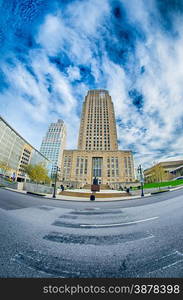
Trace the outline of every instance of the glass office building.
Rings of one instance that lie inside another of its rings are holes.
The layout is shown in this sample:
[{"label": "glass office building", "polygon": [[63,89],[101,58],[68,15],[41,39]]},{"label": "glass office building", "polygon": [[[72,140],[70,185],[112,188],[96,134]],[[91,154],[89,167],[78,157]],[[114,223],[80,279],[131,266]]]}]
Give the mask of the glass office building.
[{"label": "glass office building", "polygon": [[51,123],[49,127],[45,137],[43,138],[40,150],[41,153],[45,156],[51,161],[52,165],[49,166],[49,174],[52,178],[56,172],[57,167],[61,168],[63,150],[65,146],[66,134],[66,128],[64,122],[60,119],[55,123]]}]

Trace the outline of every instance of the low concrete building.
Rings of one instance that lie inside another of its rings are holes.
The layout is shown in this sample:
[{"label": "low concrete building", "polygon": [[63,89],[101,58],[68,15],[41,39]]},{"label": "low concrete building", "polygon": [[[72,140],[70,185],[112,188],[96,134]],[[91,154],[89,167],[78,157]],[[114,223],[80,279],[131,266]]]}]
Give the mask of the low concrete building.
[{"label": "low concrete building", "polygon": [[144,173],[145,181],[148,182],[154,182],[154,168],[157,166],[162,167],[162,168],[167,176],[164,177],[166,177],[164,181],[173,179],[176,176],[171,172],[173,171],[177,168],[183,165],[183,160],[178,160],[176,161],[168,161],[160,162],[145,170]]}]

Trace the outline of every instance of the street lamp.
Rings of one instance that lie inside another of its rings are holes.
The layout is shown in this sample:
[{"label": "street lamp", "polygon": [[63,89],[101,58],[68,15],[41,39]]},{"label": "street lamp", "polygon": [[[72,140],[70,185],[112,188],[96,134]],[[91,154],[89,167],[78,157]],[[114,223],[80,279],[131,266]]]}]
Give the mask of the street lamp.
[{"label": "street lamp", "polygon": [[54,186],[53,197],[54,198],[56,198],[56,185],[57,181],[58,171],[60,171],[60,169],[57,165],[56,169],[55,178]]},{"label": "street lamp", "polygon": [[138,168],[137,169],[137,170],[140,175],[141,189],[141,197],[145,196],[144,195],[143,186],[144,182],[143,173],[141,165],[140,164]]}]

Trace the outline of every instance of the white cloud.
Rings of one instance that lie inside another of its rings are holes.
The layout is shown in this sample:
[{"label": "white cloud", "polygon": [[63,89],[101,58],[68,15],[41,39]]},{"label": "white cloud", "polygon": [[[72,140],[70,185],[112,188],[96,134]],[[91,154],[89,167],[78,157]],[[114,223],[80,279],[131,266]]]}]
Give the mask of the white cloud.
[{"label": "white cloud", "polygon": [[[135,83],[131,87],[140,91],[144,96],[144,101],[143,114],[140,114],[130,105],[131,101],[128,96],[127,92],[130,88],[130,81],[133,78],[127,78],[126,74],[120,70],[115,69],[115,74],[113,77],[113,72],[114,68],[110,67],[108,72],[111,76],[109,74],[108,86],[111,91],[115,105],[117,115],[121,116],[123,123],[126,124],[126,128],[119,128],[118,132],[123,145],[134,144],[137,152],[136,156],[136,163],[142,163],[147,166],[153,163],[154,157],[158,157],[159,160],[166,159],[169,155],[175,159],[179,152],[179,157],[183,156],[182,141],[182,137],[176,133],[176,126],[183,127],[182,121],[183,111],[183,69],[182,52],[183,44],[182,21],[176,20],[177,37],[175,38],[159,28],[156,24],[152,27],[152,15],[157,13],[156,7],[153,5],[154,1],[148,2],[148,10],[144,5],[145,1],[138,1],[136,14],[134,16],[134,2],[124,2],[128,10],[128,16],[131,17],[131,22],[137,24],[142,27],[147,36],[146,40],[139,40],[136,50],[136,56],[137,66],[141,67],[145,66],[145,73],[137,77]],[[143,126],[146,129],[145,134],[142,130]],[[118,104],[115,99],[120,99]],[[164,150],[167,154],[162,154]],[[127,125],[130,121],[130,126]]]},{"label": "white cloud", "polygon": [[[118,137],[121,142],[121,146],[126,149],[134,145],[136,152],[135,159],[137,164],[141,163],[146,167],[155,160],[165,160],[169,156],[174,157],[178,154],[183,155],[182,145],[183,141],[181,135],[176,134],[176,126],[182,127],[183,105],[183,66],[182,53],[183,45],[182,20],[178,18],[174,24],[177,30],[177,37],[173,38],[156,24],[152,26],[153,16],[159,14],[153,0],[147,1],[142,0],[122,1],[131,24],[138,26],[143,32],[146,38],[137,42],[135,56],[130,59],[128,67],[137,71],[143,66],[146,71],[142,74],[128,74],[122,65],[113,62],[108,53],[103,38],[113,39],[106,26],[106,19],[111,13],[110,1],[104,0],[91,0],[77,2],[69,5],[66,11],[58,11],[54,14],[48,14],[36,37],[37,42],[40,48],[29,51],[29,64],[33,71],[35,76],[28,71],[25,64],[15,60],[15,69],[4,63],[2,67],[11,85],[7,94],[1,94],[1,102],[3,106],[8,99],[7,109],[3,108],[5,117],[11,111],[18,131],[21,129],[25,137],[28,136],[33,144],[38,145],[49,123],[61,118],[67,123],[67,147],[75,148],[77,144],[77,139],[79,128],[79,108],[90,85],[87,81],[79,82],[82,78],[79,66],[85,66],[91,73],[98,88],[104,88],[108,89],[114,103],[116,117],[122,119],[123,127],[118,126]],[[130,89],[135,89],[142,93],[144,97],[143,109],[140,114],[128,94]],[[72,63],[63,70],[49,60],[50,56],[60,57],[60,53],[65,53]],[[25,130],[21,128],[20,120],[23,120]],[[40,127],[42,129],[38,132],[34,129]],[[27,127],[32,121],[32,127]],[[51,84],[51,92],[48,89]],[[51,83],[47,79],[48,75]],[[17,114],[13,113],[17,110]]]},{"label": "white cloud", "polygon": [[81,78],[80,69],[78,67],[74,66],[75,67],[69,66],[67,69],[68,79],[71,81],[80,80]]},{"label": "white cloud", "polygon": [[73,5],[70,5],[67,11],[68,21],[67,25],[68,24],[76,31],[82,35],[83,35],[96,38],[96,34],[98,30],[99,31],[102,24],[105,18],[110,12],[110,8],[109,1],[107,0],[89,0],[87,1],[82,1],[73,3]]},{"label": "white cloud", "polygon": [[63,41],[63,36],[64,38],[66,28],[63,25],[62,21],[60,17],[60,14],[55,14],[57,15],[49,15],[47,16],[45,21],[39,32],[37,39],[37,42],[41,44],[44,49],[46,50],[49,55],[56,55],[59,49],[61,44]]}]

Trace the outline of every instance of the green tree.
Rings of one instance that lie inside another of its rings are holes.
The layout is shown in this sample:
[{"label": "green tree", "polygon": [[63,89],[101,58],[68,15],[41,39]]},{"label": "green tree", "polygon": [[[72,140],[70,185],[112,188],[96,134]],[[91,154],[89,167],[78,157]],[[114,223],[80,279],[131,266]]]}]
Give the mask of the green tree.
[{"label": "green tree", "polygon": [[166,180],[167,180],[167,175],[164,169],[161,165],[158,164],[154,166],[152,171],[153,181],[156,182],[162,182]]},{"label": "green tree", "polygon": [[[165,170],[160,164],[156,164],[153,168],[152,170],[151,181],[151,182],[155,182],[159,183],[165,181],[169,179],[169,174],[165,172]],[[159,188],[160,190],[160,186],[159,184]]]},{"label": "green tree", "polygon": [[5,176],[6,173],[8,173],[6,172],[11,170],[11,169],[7,162],[3,161],[0,161],[0,168]]},{"label": "green tree", "polygon": [[39,164],[33,165],[29,164],[29,165],[25,167],[25,171],[31,180],[37,183],[50,183],[51,180],[50,179],[48,175],[48,171],[47,170],[44,166],[45,165]]},{"label": "green tree", "polygon": [[49,176],[47,175],[46,174],[44,182],[47,184],[50,184],[51,180]]}]

